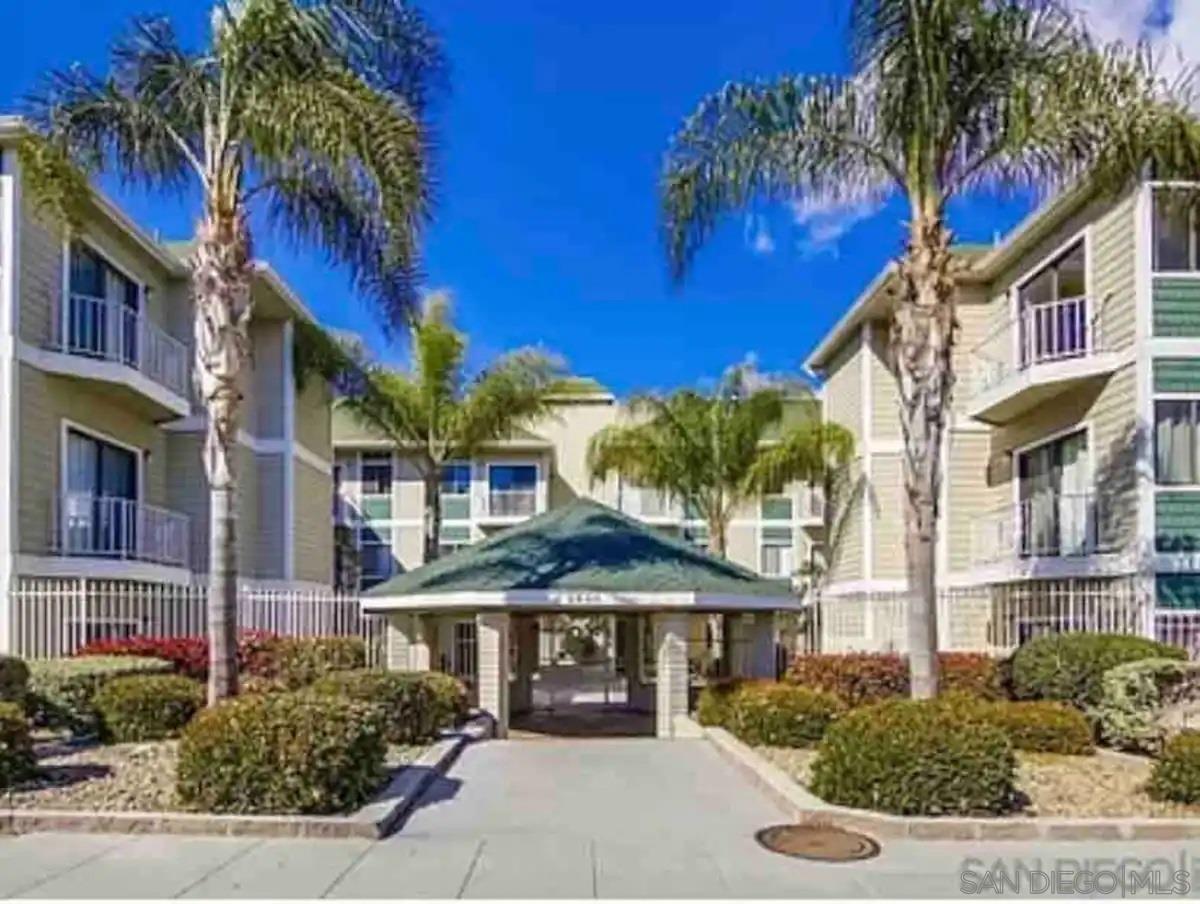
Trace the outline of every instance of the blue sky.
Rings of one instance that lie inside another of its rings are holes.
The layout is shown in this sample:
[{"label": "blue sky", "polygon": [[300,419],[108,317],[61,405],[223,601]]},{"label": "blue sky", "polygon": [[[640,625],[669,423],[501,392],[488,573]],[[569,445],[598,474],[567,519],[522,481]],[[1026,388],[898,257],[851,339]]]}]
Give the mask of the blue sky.
[{"label": "blue sky", "polygon": [[[731,218],[702,254],[682,288],[670,285],[657,232],[656,179],[659,162],[671,132],[704,95],[727,80],[844,69],[845,14],[841,0],[738,0],[611,0],[605,3],[564,3],[551,0],[441,0],[424,6],[445,40],[451,64],[451,91],[438,105],[438,200],[435,223],[425,239],[427,283],[453,291],[460,324],[471,334],[473,363],[516,345],[540,345],[564,355],[574,372],[593,375],[620,393],[685,385],[716,376],[728,365],[753,354],[764,370],[797,372],[806,353],[901,244],[903,209],[898,203],[835,217],[777,206]],[[46,69],[77,62],[103,67],[109,41],[133,13],[167,13],[185,36],[198,41],[206,29],[206,3],[184,0],[39,0],[8,19],[7,53],[0,57],[0,103],[13,107]],[[271,260],[327,324],[365,333],[384,356],[403,361],[403,347],[384,348],[369,314],[350,292],[345,274],[330,270],[318,253],[298,252],[261,232],[256,251]],[[951,208],[951,224],[962,241],[988,241],[1017,222],[1029,206],[1025,199],[975,198]],[[109,189],[136,219],[170,239],[189,234],[195,208],[183,202]]]}]

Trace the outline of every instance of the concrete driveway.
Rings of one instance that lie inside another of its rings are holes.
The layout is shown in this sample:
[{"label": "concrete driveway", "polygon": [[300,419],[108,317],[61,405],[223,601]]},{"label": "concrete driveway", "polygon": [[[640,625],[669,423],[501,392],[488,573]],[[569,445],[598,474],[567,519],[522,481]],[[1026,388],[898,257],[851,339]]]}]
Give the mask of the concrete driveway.
[{"label": "concrete driveway", "polygon": [[120,898],[173,897],[533,897],[937,897],[957,896],[965,857],[991,865],[997,859],[1132,857],[1200,857],[1200,845],[1119,842],[1055,845],[891,842],[877,859],[859,864],[820,864],[789,859],[762,851],[753,840],[753,831],[784,817],[703,741],[602,739],[487,742],[467,749],[448,777],[435,784],[401,833],[383,842],[65,835],[0,838],[0,897]]}]

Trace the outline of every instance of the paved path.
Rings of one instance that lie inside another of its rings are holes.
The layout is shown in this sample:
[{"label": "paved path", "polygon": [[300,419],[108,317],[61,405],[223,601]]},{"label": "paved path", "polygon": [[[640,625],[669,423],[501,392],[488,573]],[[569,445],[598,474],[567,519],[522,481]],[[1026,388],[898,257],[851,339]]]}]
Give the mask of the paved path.
[{"label": "paved path", "polygon": [[762,851],[753,840],[753,830],[781,820],[782,814],[717,756],[705,741],[587,740],[490,742],[469,748],[448,776],[435,785],[400,834],[383,842],[58,835],[0,838],[0,897],[592,897],[956,896],[963,859],[1048,858],[1200,856],[1200,845],[1108,843],[1044,845],[898,842],[886,844],[882,855],[869,863],[826,865],[788,859]]}]

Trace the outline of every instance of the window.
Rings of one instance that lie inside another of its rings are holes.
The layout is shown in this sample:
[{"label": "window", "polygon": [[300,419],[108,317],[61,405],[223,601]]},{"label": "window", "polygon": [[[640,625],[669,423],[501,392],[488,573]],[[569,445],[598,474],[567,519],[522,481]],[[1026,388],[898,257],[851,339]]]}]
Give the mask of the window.
[{"label": "window", "polygon": [[535,465],[491,465],[488,470],[489,486],[489,510],[492,515],[501,516],[521,516],[534,514],[536,509],[536,493],[538,470]]},{"label": "window", "polygon": [[761,503],[760,516],[762,520],[781,521],[791,521],[793,514],[793,501],[790,496],[779,494],[773,494],[762,497]]},{"label": "window", "polygon": [[1200,400],[1160,400],[1155,403],[1155,447],[1156,481],[1163,485],[1185,485],[1200,484],[1200,457],[1197,453],[1198,431],[1197,426],[1200,422]]},{"label": "window", "polygon": [[685,526],[682,530],[682,536],[684,540],[699,548],[707,549],[709,545],[709,533],[707,525],[696,525],[692,526]]},{"label": "window", "polygon": [[1021,555],[1041,556],[1076,555],[1086,553],[1094,544],[1095,523],[1090,486],[1090,458],[1086,431],[1078,431],[1045,443],[1020,454],[1018,460]]},{"label": "window", "polygon": [[452,521],[469,520],[471,516],[470,492],[471,486],[471,466],[465,462],[442,465],[440,484],[442,519]]},{"label": "window", "polygon": [[1194,206],[1183,193],[1160,189],[1154,192],[1153,233],[1153,269],[1157,272],[1187,272],[1199,269],[1196,214]]},{"label": "window", "polygon": [[361,529],[359,546],[362,583],[364,589],[382,581],[391,576],[393,572],[394,559],[391,548],[391,529],[386,527],[365,526]]},{"label": "window", "polygon": [[451,673],[455,675],[469,684],[473,683],[476,675],[477,630],[475,620],[455,622],[453,628],[453,639],[451,669]]},{"label": "window", "polygon": [[471,545],[470,529],[469,525],[443,524],[440,532],[439,543],[439,556],[445,556]]},{"label": "window", "polygon": [[82,555],[126,555],[136,551],[137,506],[138,488],[137,455],[131,451],[74,430],[69,430],[67,436],[65,497],[62,504],[63,517],[62,536],[66,553]]},{"label": "window", "polygon": [[1024,281],[1017,289],[1019,317],[1020,362],[1021,366],[1083,354],[1088,350],[1092,325],[1086,293],[1086,254],[1084,242],[1080,240]]},{"label": "window", "polygon": [[361,474],[361,516],[367,520],[389,520],[392,516],[392,502],[393,468],[391,454],[363,455]]},{"label": "window", "polygon": [[138,317],[140,310],[140,286],[117,270],[90,246],[75,241],[70,248],[69,293],[66,328],[67,350],[73,353],[121,360],[132,366],[137,363],[138,343]]},{"label": "window", "polygon": [[790,577],[795,570],[795,558],[792,531],[789,527],[763,527],[762,531],[760,555],[760,571],[764,576],[775,577]]}]

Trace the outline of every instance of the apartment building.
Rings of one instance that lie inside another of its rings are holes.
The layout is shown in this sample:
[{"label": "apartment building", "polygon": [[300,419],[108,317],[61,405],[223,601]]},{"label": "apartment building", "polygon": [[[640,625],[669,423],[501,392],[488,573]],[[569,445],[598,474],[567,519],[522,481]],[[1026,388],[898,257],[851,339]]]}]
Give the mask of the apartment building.
[{"label": "apartment building", "polygon": [[[582,498],[596,500],[703,547],[708,545],[707,526],[694,512],[654,491],[622,483],[616,477],[599,483],[591,479],[586,466],[586,450],[593,434],[628,415],[613,394],[593,380],[574,380],[571,391],[555,396],[553,415],[515,436],[493,444],[474,460],[449,463],[443,470],[441,482],[442,519],[441,546],[443,553],[476,543],[499,530]],[[364,588],[422,564],[422,519],[424,491],[420,475],[403,450],[365,428],[344,411],[334,408],[336,520],[348,561],[355,563],[347,580]],[[808,558],[823,529],[821,496],[808,488],[795,484],[736,513],[728,535],[728,558],[768,578],[793,576]]]},{"label": "apartment building", "polygon": [[[936,555],[942,587],[1000,600],[1017,595],[1029,603],[1019,634],[1035,630],[1039,603],[1051,599],[1119,600],[1132,594],[1153,595],[1159,609],[1200,607],[1200,461],[1197,450],[1200,391],[1200,251],[1195,210],[1181,200],[1180,185],[1148,180],[1113,198],[1079,187],[1046,203],[995,247],[956,247],[961,268],[955,289],[959,326],[954,362],[958,378],[943,451],[942,525]],[[851,503],[843,539],[833,548],[828,597],[876,595],[906,590],[903,546],[902,443],[895,384],[887,363],[888,320],[895,275],[888,267],[873,281],[811,354],[806,365],[824,378],[825,416],[854,432],[860,453],[855,467],[865,489]],[[1055,620],[1071,619],[1066,606],[1054,608]]]},{"label": "apartment building", "polygon": [[[74,577],[177,584],[202,580],[209,564],[208,493],[200,455],[205,419],[192,387],[191,305],[184,246],[163,244],[97,192],[80,227],[72,232],[36,210],[24,188],[15,143],[22,131],[19,119],[0,119],[0,593],[25,578]],[[330,586],[332,555],[329,503],[332,492],[331,399],[327,385],[315,378],[298,387],[294,366],[295,324],[313,315],[266,263],[255,263],[251,361],[244,375],[244,417],[238,440],[240,495],[239,571],[248,583],[270,586]]]}]

